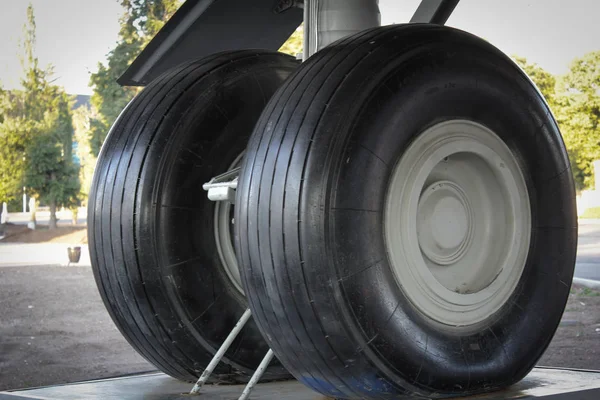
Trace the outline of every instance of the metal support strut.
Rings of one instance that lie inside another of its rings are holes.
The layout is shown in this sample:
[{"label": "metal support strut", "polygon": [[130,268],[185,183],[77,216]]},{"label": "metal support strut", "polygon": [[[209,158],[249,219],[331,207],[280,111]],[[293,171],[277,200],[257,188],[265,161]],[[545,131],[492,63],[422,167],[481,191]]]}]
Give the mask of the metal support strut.
[{"label": "metal support strut", "polygon": [[273,350],[269,349],[267,353],[261,362],[259,366],[251,378],[238,400],[247,400],[250,395],[251,391],[260,379],[266,370],[271,361],[274,356]]},{"label": "metal support strut", "polygon": [[[207,381],[214,370],[234,340],[250,318],[251,316],[251,310],[247,309],[232,330],[198,380],[190,392],[190,395],[195,395],[200,394],[200,390]],[[264,374],[274,355],[273,351],[270,348],[269,350],[252,376],[238,400],[246,400],[248,399],[253,388]]]},{"label": "metal support strut", "polygon": [[190,392],[191,395],[198,394],[203,386],[206,382],[230,346],[251,316],[251,310],[247,309],[232,330],[217,352],[196,383]]},{"label": "metal support strut", "polygon": [[240,171],[240,166],[213,178],[208,182],[203,185],[203,189],[208,192],[208,198],[212,201],[227,201],[233,204],[235,200],[235,191],[237,187],[239,171]]},{"label": "metal support strut", "polygon": [[459,0],[422,0],[410,21],[410,23],[429,23],[433,24],[444,25],[452,13],[459,2]]},{"label": "metal support strut", "polygon": [[358,32],[381,25],[381,18],[378,4],[380,0],[304,0],[304,39],[303,60],[307,59],[312,55],[335,41]]}]

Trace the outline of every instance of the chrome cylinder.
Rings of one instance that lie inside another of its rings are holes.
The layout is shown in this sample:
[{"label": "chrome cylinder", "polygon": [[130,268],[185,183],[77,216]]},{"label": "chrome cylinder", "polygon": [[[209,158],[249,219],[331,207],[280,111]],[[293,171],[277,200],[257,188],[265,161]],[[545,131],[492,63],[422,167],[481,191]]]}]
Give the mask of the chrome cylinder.
[{"label": "chrome cylinder", "polygon": [[303,56],[304,60],[335,41],[363,30],[381,25],[381,17],[377,0],[305,0],[304,11],[304,27],[305,31]]}]

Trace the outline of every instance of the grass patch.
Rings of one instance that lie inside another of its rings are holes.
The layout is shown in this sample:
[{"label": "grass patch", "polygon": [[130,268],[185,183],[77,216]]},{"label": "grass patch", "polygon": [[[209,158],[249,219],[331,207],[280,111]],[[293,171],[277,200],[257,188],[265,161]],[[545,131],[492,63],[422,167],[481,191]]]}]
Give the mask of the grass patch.
[{"label": "grass patch", "polygon": [[582,296],[591,297],[596,297],[600,296],[600,291],[599,291],[589,288],[586,287],[581,289],[581,294]]},{"label": "grass patch", "polygon": [[580,218],[585,219],[600,219],[600,207],[593,207],[586,209]]},{"label": "grass patch", "polygon": [[577,296],[584,297],[599,297],[600,295],[600,291],[586,287],[581,286],[577,285],[578,286],[572,286],[570,290],[570,294]]}]

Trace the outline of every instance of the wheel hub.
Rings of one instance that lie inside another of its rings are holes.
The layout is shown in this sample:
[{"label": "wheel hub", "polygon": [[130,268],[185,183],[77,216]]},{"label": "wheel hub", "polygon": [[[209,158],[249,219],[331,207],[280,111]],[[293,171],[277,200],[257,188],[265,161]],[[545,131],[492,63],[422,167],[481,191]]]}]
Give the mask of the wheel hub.
[{"label": "wheel hub", "polygon": [[459,186],[449,181],[438,181],[427,188],[421,196],[418,207],[417,224],[417,233],[421,250],[429,260],[439,265],[450,265],[461,258],[472,241],[472,233],[473,215],[466,194]]},{"label": "wheel hub", "polygon": [[531,232],[531,215],[526,184],[517,160],[505,143],[492,130],[471,121],[454,120],[437,124],[419,135],[404,153],[393,172],[386,202],[385,219],[386,245],[391,266],[397,282],[410,301],[423,313],[435,321],[455,327],[476,324],[489,318],[507,302],[519,281],[527,258]]}]

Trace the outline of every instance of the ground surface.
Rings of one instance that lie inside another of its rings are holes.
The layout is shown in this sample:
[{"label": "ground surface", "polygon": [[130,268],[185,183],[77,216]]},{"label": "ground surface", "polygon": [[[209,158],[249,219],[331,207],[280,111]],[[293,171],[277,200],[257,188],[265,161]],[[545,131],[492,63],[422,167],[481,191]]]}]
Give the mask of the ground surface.
[{"label": "ground surface", "polygon": [[34,231],[21,224],[11,224],[5,225],[4,232],[5,236],[0,243],[59,243],[82,244],[87,243],[87,227],[82,225],[68,226],[59,226],[53,230],[48,229],[48,225],[39,224]]},{"label": "ground surface", "polygon": [[600,292],[581,287],[573,287],[561,324],[551,344],[538,364],[545,366],[600,370]]},{"label": "ground surface", "polygon": [[[23,233],[26,244],[0,241],[0,390],[71,382],[153,370],[154,368],[135,352],[116,329],[104,307],[95,286],[86,245],[82,245],[82,261],[76,266],[66,266],[66,246],[76,244],[85,231],[82,227],[75,229],[66,226],[59,236],[40,238],[48,233]],[[576,287],[572,291],[563,319],[554,340],[538,365],[600,370],[600,292]],[[600,220],[583,222],[580,226],[580,242],[576,274],[588,276],[588,280],[600,275]],[[51,243],[31,243],[50,239]]]},{"label": "ground surface", "polygon": [[32,266],[28,267],[0,267],[0,390],[52,384],[112,376],[156,369],[134,351],[120,334],[112,322],[101,301],[95,285],[90,267]]},{"label": "ground surface", "polygon": [[[90,267],[58,267],[37,266],[33,267],[0,267],[0,390],[53,384],[120,375],[151,370],[155,368],[143,359],[127,344],[113,324],[104,308],[96,289]],[[591,369],[600,369],[600,292],[578,289],[571,295],[563,323],[550,347],[542,359],[539,365]]]}]

